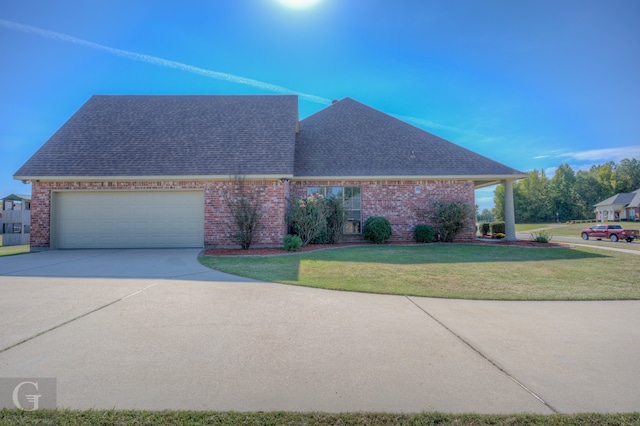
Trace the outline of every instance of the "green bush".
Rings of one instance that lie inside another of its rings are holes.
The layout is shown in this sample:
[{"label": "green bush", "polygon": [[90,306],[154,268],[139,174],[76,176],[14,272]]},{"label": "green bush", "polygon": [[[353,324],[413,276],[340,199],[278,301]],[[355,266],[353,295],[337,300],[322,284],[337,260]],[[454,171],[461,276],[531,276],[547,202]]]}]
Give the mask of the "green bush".
[{"label": "green bush", "polygon": [[313,194],[305,198],[293,196],[288,199],[288,206],[286,219],[290,227],[293,229],[294,233],[300,237],[304,246],[308,245],[313,239],[321,237],[321,233],[326,232],[326,224],[325,201],[324,196],[317,194]]},{"label": "green bush", "polygon": [[332,196],[327,198],[325,201],[326,222],[325,243],[330,244],[335,244],[339,242],[343,234],[345,225],[348,219],[346,210],[341,199]]},{"label": "green bush", "polygon": [[435,239],[435,231],[433,227],[429,225],[418,225],[415,227],[414,234],[417,242],[422,243],[432,243]]},{"label": "green bush", "polygon": [[473,210],[469,204],[462,202],[437,201],[432,204],[431,209],[423,208],[416,209],[416,215],[419,219],[423,219],[433,225],[439,234],[439,239],[445,242],[452,242],[458,233],[464,229],[471,226],[473,220],[474,214]]},{"label": "green bush", "polygon": [[480,223],[479,228],[480,226],[480,231],[481,235],[485,235],[489,234],[491,227],[490,228],[490,223],[486,222],[482,222],[484,223]]},{"label": "green bush", "polygon": [[323,229],[314,237],[310,240],[309,244],[315,244],[313,245],[323,244],[327,244],[328,242],[327,232],[326,229]]},{"label": "green bush", "polygon": [[505,222],[492,222],[490,225],[490,233],[494,235],[499,233],[504,234],[506,233],[506,227]]},{"label": "green bush", "polygon": [[382,244],[392,236],[392,229],[390,223],[386,218],[377,216],[372,216],[367,219],[364,226],[363,231],[365,239],[377,244]]},{"label": "green bush", "polygon": [[536,233],[531,234],[532,239],[534,242],[543,243],[548,243],[552,240],[552,236],[547,230],[543,230]]},{"label": "green bush", "polygon": [[242,249],[249,249],[262,224],[262,207],[261,196],[264,191],[264,184],[260,186],[246,184],[244,176],[237,176],[232,179],[233,185],[233,189],[225,192],[224,196],[234,224],[233,232],[231,236],[232,240],[240,245]]},{"label": "green bush", "polygon": [[295,251],[299,250],[302,245],[302,239],[298,236],[289,234],[284,237],[284,249],[288,251]]}]

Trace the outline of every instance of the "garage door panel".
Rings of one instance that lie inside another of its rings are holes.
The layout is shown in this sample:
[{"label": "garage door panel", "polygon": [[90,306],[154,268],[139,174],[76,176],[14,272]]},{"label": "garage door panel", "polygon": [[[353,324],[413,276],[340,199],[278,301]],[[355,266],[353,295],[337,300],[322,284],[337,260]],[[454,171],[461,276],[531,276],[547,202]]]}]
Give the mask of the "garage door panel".
[{"label": "garage door panel", "polygon": [[55,236],[57,248],[127,248],[202,247],[204,240],[204,191],[143,191],[115,192],[62,192],[54,194],[55,206],[52,232]]}]

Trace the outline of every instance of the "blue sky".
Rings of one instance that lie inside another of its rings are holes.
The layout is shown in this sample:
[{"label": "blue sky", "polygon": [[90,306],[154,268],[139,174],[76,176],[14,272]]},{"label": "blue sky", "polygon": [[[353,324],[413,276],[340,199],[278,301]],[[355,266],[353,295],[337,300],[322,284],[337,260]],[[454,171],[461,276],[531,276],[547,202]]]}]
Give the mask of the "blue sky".
[{"label": "blue sky", "polygon": [[[520,170],[545,169],[550,175],[559,164],[568,163],[576,170],[625,158],[640,158],[640,2],[636,0],[505,0],[501,1],[453,0],[319,0],[308,8],[289,8],[277,0],[164,1],[160,0],[59,1],[3,0],[0,4],[0,195],[30,192],[30,187],[12,179],[14,172],[93,94],[243,94],[300,93],[300,119],[323,109],[326,102],[348,96],[486,156]],[[492,189],[475,193],[481,208],[492,208]]]}]

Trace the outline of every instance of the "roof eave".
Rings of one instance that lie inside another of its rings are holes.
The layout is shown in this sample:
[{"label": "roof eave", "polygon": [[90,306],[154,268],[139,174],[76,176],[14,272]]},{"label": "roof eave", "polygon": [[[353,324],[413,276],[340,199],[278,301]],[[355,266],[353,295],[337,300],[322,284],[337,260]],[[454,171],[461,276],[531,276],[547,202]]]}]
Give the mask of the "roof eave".
[{"label": "roof eave", "polygon": [[293,180],[314,181],[339,180],[348,181],[393,180],[468,180],[486,183],[486,187],[507,180],[513,181],[526,178],[528,174],[514,174],[500,175],[496,175],[381,175],[359,176],[340,175],[338,176],[294,176]]},{"label": "roof eave", "polygon": [[[20,180],[26,183],[31,182],[71,181],[74,182],[97,181],[170,181],[209,180],[228,180],[236,175],[223,174],[225,175],[167,175],[135,176],[36,176],[26,175],[22,176],[18,175],[13,176],[15,180]],[[249,180],[258,179],[272,180],[283,179],[293,179],[293,174],[242,174],[241,176]]]}]

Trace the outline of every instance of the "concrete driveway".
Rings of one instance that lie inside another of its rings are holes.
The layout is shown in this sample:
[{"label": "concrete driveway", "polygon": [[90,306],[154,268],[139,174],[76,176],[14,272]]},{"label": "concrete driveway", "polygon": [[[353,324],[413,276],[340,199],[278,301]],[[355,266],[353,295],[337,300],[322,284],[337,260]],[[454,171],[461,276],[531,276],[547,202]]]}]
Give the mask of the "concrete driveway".
[{"label": "concrete driveway", "polygon": [[55,251],[0,258],[0,378],[57,378],[57,406],[71,408],[235,410],[240,411],[347,411],[521,413],[627,412],[640,410],[640,302],[513,302],[463,301],[339,292],[257,282],[210,271],[196,262],[197,250],[127,250]]}]

